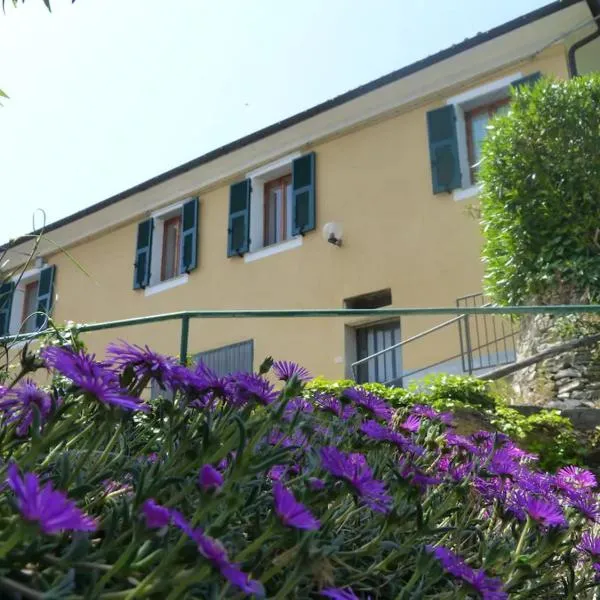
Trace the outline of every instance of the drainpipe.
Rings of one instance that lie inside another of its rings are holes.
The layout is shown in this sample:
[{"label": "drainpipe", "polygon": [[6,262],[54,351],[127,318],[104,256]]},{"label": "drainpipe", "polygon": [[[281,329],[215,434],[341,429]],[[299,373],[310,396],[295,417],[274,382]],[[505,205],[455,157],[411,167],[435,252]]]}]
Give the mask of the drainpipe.
[{"label": "drainpipe", "polygon": [[597,30],[593,33],[573,44],[568,51],[568,65],[570,76],[575,78],[578,74],[575,54],[577,50],[600,37],[600,0],[587,0],[588,5],[593,16],[596,21]]}]

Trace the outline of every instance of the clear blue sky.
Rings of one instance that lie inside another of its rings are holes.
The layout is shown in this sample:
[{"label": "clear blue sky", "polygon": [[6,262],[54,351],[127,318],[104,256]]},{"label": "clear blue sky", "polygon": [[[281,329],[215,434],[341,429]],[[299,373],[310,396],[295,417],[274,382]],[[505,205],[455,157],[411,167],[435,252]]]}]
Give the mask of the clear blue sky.
[{"label": "clear blue sky", "polygon": [[5,16],[0,15],[0,87],[11,97],[0,110],[0,243],[31,230],[34,210],[44,208],[50,223],[235,139],[543,5],[550,0],[503,0],[499,2],[432,0],[216,0],[76,0],[53,0],[53,14],[48,14],[41,0],[29,0],[15,10],[8,1]]}]

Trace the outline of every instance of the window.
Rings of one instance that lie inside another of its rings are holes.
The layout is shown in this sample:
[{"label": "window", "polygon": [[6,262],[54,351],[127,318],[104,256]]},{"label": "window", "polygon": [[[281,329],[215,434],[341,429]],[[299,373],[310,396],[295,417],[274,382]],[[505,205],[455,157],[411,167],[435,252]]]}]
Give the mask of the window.
[{"label": "window", "polygon": [[481,150],[483,141],[487,134],[489,124],[492,118],[498,115],[503,115],[509,112],[509,98],[505,98],[498,101],[478,107],[469,111],[464,114],[467,141],[468,157],[471,182],[476,182],[478,169],[481,158]]},{"label": "window", "polygon": [[36,315],[38,295],[39,281],[35,280],[25,285],[23,301],[23,307],[21,320],[22,324],[21,328],[21,332],[29,333],[36,330]]},{"label": "window", "polygon": [[179,251],[181,223],[181,215],[177,215],[167,219],[162,223],[163,231],[162,257],[161,266],[161,275],[160,280],[163,281],[173,278],[180,274],[179,269]]},{"label": "window", "polygon": [[291,214],[292,192],[292,176],[289,174],[267,182],[264,186],[264,246],[272,245],[289,239],[291,228],[288,223],[288,218]]},{"label": "window", "polygon": [[197,362],[201,361],[220,376],[224,376],[236,372],[253,372],[254,345],[253,340],[245,341],[202,352],[194,356]]},{"label": "window", "polygon": [[187,282],[187,274],[198,266],[198,219],[199,203],[197,198],[193,198],[181,204],[158,211],[149,218],[138,224],[134,266],[134,289],[153,288],[154,292]]},{"label": "window", "polygon": [[245,256],[246,262],[302,245],[302,236],[316,228],[316,188],[315,184],[316,158],[314,152],[302,155],[295,153],[247,174],[247,178],[231,185],[230,189],[227,252],[228,257]]},{"label": "window", "polygon": [[496,115],[506,113],[509,109],[511,89],[534,84],[542,75],[538,72],[524,77],[518,73],[467,91],[447,100],[446,105],[427,112],[426,116],[433,194],[449,193],[455,190],[454,199],[458,200],[475,196],[479,191],[476,185],[478,168],[481,157],[481,146],[491,119]]},{"label": "window", "polygon": [[390,350],[386,350],[401,341],[400,334],[400,320],[357,328],[356,333],[357,360],[364,359],[380,352],[383,352],[357,365],[357,383],[375,382],[398,385],[402,385],[401,347],[397,347]]},{"label": "window", "polygon": [[54,300],[54,284],[56,267],[52,265],[29,270],[0,285],[0,335],[15,335],[19,333],[29,333],[45,328],[47,324],[47,317],[51,312]]}]

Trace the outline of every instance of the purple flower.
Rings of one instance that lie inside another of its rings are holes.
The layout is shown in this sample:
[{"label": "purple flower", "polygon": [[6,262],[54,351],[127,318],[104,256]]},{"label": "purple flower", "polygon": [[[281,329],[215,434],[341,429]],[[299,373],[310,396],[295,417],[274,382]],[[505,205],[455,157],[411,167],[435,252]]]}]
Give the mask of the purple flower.
[{"label": "purple flower", "polygon": [[350,400],[359,406],[367,410],[377,417],[386,421],[390,420],[393,412],[391,407],[381,398],[363,389],[357,388],[348,388],[343,391],[343,396]]},{"label": "purple flower", "polygon": [[177,365],[176,360],[172,357],[165,356],[153,351],[147,346],[142,347],[119,340],[118,343],[110,344],[107,348],[107,354],[111,357],[114,364],[121,369],[132,368],[137,377],[145,377],[154,379],[162,386],[169,382],[173,371],[173,367]]},{"label": "purple flower", "polygon": [[200,360],[195,369],[193,375],[194,375],[193,384],[200,393],[209,391],[216,396],[221,398],[225,398],[227,393],[227,386],[228,382],[227,378],[220,377],[204,363]]},{"label": "purple flower", "polygon": [[116,495],[125,493],[129,494],[133,492],[133,486],[129,483],[123,482],[119,482],[111,479],[105,479],[102,483],[104,491],[108,495]]},{"label": "purple flower", "polygon": [[315,404],[317,408],[325,412],[333,413],[336,416],[341,417],[344,410],[344,406],[342,402],[335,396],[323,393],[321,393],[315,396]]},{"label": "purple flower", "polygon": [[465,561],[450,550],[442,546],[436,547],[429,545],[424,548],[439,561],[444,570],[456,578],[462,580],[475,591],[485,600],[503,600],[508,599],[508,594],[502,590],[503,583],[498,579],[488,577],[483,569],[474,569],[465,563]]},{"label": "purple flower", "polygon": [[425,491],[427,487],[439,484],[443,481],[438,477],[428,475],[419,469],[415,467],[403,458],[399,463],[399,467],[398,471],[402,478],[407,480],[422,491]]},{"label": "purple flower", "polygon": [[414,415],[409,415],[407,419],[402,423],[398,426],[406,431],[414,433],[419,431],[421,424],[421,419]]},{"label": "purple flower", "polygon": [[215,491],[222,487],[224,481],[224,477],[220,472],[210,465],[206,464],[201,467],[198,476],[198,484],[204,492]]},{"label": "purple flower", "polygon": [[521,504],[523,511],[532,519],[541,525],[546,527],[561,526],[566,526],[567,522],[560,507],[556,502],[525,494],[517,494],[517,502]]},{"label": "purple flower", "polygon": [[147,499],[142,506],[142,511],[144,515],[146,524],[147,527],[152,529],[166,527],[171,521],[172,515],[171,510],[156,503],[154,499]]},{"label": "purple flower", "polygon": [[193,538],[196,542],[199,550],[202,555],[213,564],[228,581],[246,594],[253,594],[263,597],[264,591],[261,583],[257,581],[250,579],[250,576],[242,571],[237,564],[230,562],[225,548],[219,541],[204,534],[199,528],[193,531]]},{"label": "purple flower", "polygon": [[308,381],[312,378],[308,370],[291,361],[275,361],[273,364],[273,371],[277,378],[283,381],[289,381],[295,378],[300,382],[304,382]]},{"label": "purple flower", "polygon": [[318,593],[322,596],[334,600],[360,600],[356,595],[351,588],[325,588]]},{"label": "purple flower", "polygon": [[600,507],[595,497],[576,492],[570,492],[567,497],[566,501],[567,505],[573,508],[588,520],[596,523],[600,523]]},{"label": "purple flower", "polygon": [[556,485],[564,489],[571,489],[575,490],[593,488],[597,486],[597,481],[595,475],[591,472],[580,467],[574,466],[567,466],[558,470],[555,476]]},{"label": "purple flower", "polygon": [[359,430],[372,439],[379,441],[384,441],[392,443],[399,447],[402,451],[413,454],[419,455],[423,454],[424,449],[413,442],[405,436],[374,420],[369,420],[362,423]]},{"label": "purple flower", "polygon": [[325,489],[325,482],[321,479],[313,477],[309,477],[307,483],[309,488],[313,491],[320,491],[324,489]]},{"label": "purple flower", "polygon": [[580,543],[577,545],[577,549],[581,552],[587,554],[595,563],[600,559],[600,537],[595,536],[590,532],[584,532],[581,539]]},{"label": "purple flower", "polygon": [[259,375],[252,373],[239,372],[229,376],[227,385],[228,397],[232,404],[239,406],[253,402],[257,402],[264,405],[268,405],[274,402],[278,397],[278,393],[269,382]]},{"label": "purple flower", "polygon": [[322,467],[334,476],[343,480],[350,484],[366,505],[378,512],[387,513],[391,510],[392,498],[387,494],[384,483],[373,478],[372,472],[364,456],[359,453],[346,454],[333,447],[325,447],[320,449]]},{"label": "purple flower", "polygon": [[445,433],[444,436],[446,443],[451,447],[461,449],[473,454],[477,454],[477,447],[466,437],[462,435],[453,433]]},{"label": "purple flower", "polygon": [[106,369],[99,363],[94,360],[94,356],[87,355],[82,351],[75,353],[67,349],[55,347],[47,347],[42,352],[42,356],[46,364],[70,379],[82,392],[95,398],[102,403],[111,406],[116,406],[123,409],[148,411],[150,409],[138,399],[127,395],[126,391],[120,388],[115,374]]},{"label": "purple flower", "polygon": [[416,404],[411,407],[411,412],[413,415],[423,417],[433,421],[439,421],[444,424],[448,425],[452,425],[453,419],[452,414],[448,413],[442,413],[438,411],[427,405]]},{"label": "purple flower", "polygon": [[306,506],[296,500],[293,494],[279,482],[274,485],[273,491],[275,511],[282,522],[286,526],[309,531],[320,529],[320,522],[314,516]]},{"label": "purple flower", "polygon": [[25,473],[24,479],[20,474],[18,468],[14,463],[9,466],[7,483],[16,495],[18,508],[25,520],[37,522],[44,533],[51,534],[63,531],[96,531],[97,523],[90,517],[86,515],[62,492],[54,489],[49,482],[41,488],[38,476],[32,473]]},{"label": "purple flower", "polygon": [[306,414],[314,412],[314,407],[311,402],[305,399],[300,397],[296,397],[289,400],[284,410],[283,420],[290,421],[295,417],[297,413],[304,413]]},{"label": "purple flower", "polygon": [[306,447],[308,444],[308,440],[305,435],[300,432],[296,432],[289,436],[285,434],[278,429],[274,429],[267,435],[267,443],[271,445],[279,445],[284,448],[297,448]]},{"label": "purple flower", "polygon": [[42,423],[49,415],[51,408],[51,400],[49,395],[45,392],[38,388],[32,380],[27,379],[16,387],[9,390],[4,390],[4,393],[0,395],[0,410],[8,414],[8,423],[17,422],[16,431],[17,435],[21,437],[26,436],[33,422],[35,408],[37,408]]}]

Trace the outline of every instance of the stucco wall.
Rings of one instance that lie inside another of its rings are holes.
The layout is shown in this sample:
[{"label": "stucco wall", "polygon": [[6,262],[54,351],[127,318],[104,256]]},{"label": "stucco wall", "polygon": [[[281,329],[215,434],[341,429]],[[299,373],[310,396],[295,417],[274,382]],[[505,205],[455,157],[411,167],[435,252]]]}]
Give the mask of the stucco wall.
[{"label": "stucco wall", "polygon": [[[57,254],[48,260],[57,265],[54,317],[59,321],[93,322],[190,309],[281,308],[340,308],[344,298],[390,287],[394,306],[453,306],[457,297],[480,290],[483,270],[479,256],[481,240],[476,221],[466,213],[471,201],[455,202],[451,195],[432,195],[425,112],[443,104],[446,98],[439,98],[312,147],[317,155],[317,231],[307,234],[301,247],[252,262],[226,257],[229,181],[200,195],[199,265],[185,285],[147,297],[132,288],[132,267],[137,223],[129,223],[68,250],[89,274],[83,273],[66,255]],[[255,340],[255,360],[258,364],[266,354],[302,362],[315,374],[341,378],[345,371],[344,326],[355,323],[341,319],[252,320],[194,321],[191,328],[190,352],[200,351],[251,338]],[[170,353],[178,353],[179,330],[175,322],[96,333],[85,336],[92,350],[101,354],[106,342],[121,337]],[[455,326],[405,350],[403,357],[405,370],[450,357],[458,351],[458,335]],[[519,70],[525,74],[537,71],[567,77],[564,47],[556,45],[525,64],[512,65],[488,78],[492,81]],[[341,221],[345,227],[343,245],[340,249],[324,242],[319,229],[328,221]],[[408,337],[444,319],[443,317],[403,319],[402,338]],[[448,97],[462,90],[448,90]],[[486,81],[473,81],[473,88]]]}]

